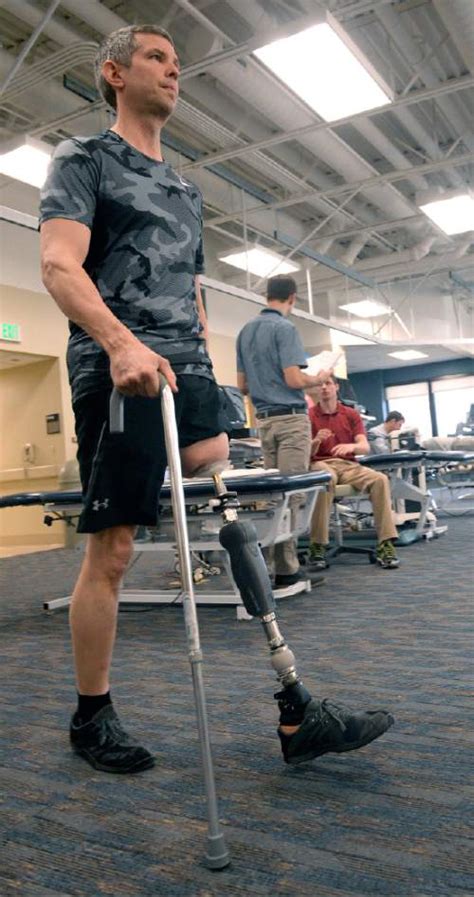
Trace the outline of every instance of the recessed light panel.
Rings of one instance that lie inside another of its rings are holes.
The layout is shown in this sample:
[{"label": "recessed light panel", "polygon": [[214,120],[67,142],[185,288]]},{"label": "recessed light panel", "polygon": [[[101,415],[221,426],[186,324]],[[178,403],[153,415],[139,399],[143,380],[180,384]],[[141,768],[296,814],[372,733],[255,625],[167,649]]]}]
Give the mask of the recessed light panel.
[{"label": "recessed light panel", "polygon": [[407,361],[430,357],[425,353],[414,350],[409,349],[407,350],[401,350],[389,353],[388,354],[392,357],[397,359]]},{"label": "recessed light panel", "polygon": [[434,201],[420,206],[420,209],[439,227],[448,235],[463,233],[470,231],[474,231],[474,198],[468,194],[464,194],[442,200]]},{"label": "recessed light panel", "polygon": [[255,247],[249,250],[232,253],[225,256],[221,256],[220,260],[225,262],[233,266],[261,277],[267,277],[282,274],[289,274],[299,270],[299,266],[292,262],[287,262],[282,256],[257,247]]},{"label": "recessed light panel", "polygon": [[382,82],[374,77],[376,73],[370,63],[343,30],[338,22],[328,14],[326,23],[318,24],[289,37],[278,40],[254,51],[256,56],[325,120],[330,121],[384,105],[391,101],[388,89]]}]

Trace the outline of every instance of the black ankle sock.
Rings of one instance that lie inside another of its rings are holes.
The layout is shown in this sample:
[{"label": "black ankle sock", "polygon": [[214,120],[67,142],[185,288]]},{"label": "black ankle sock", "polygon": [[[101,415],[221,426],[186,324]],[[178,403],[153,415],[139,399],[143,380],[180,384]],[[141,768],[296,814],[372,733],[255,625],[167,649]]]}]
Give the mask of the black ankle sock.
[{"label": "black ankle sock", "polygon": [[110,690],[106,693],[101,695],[82,695],[78,693],[78,706],[76,716],[77,721],[83,725],[87,723],[104,707],[112,703],[110,695]]}]

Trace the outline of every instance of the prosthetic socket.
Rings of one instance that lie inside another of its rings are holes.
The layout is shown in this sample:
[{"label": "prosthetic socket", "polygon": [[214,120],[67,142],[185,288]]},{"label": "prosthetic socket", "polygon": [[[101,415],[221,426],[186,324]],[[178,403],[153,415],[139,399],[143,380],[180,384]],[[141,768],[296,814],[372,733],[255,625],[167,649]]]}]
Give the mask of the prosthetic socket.
[{"label": "prosthetic socket", "polygon": [[229,554],[232,573],[247,612],[252,616],[260,617],[270,650],[270,659],[278,680],[284,689],[276,695],[280,709],[285,716],[285,722],[290,724],[294,715],[295,724],[301,721],[301,710],[307,703],[311,697],[299,678],[295,665],[295,657],[283,638],[276,619],[274,598],[269,576],[261,550],[258,544],[256,530],[250,522],[239,522],[236,510],[239,506],[236,494],[227,491],[220,475],[214,474],[213,478],[218,499],[213,501],[214,509],[220,511],[225,522],[219,534],[220,543]]}]

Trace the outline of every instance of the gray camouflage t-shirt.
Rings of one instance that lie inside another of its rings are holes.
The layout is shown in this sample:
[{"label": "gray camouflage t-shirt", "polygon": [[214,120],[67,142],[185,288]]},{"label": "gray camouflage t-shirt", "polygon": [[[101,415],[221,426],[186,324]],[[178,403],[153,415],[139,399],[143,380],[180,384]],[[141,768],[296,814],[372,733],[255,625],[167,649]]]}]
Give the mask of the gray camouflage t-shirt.
[{"label": "gray camouflage t-shirt", "polygon": [[[168,163],[157,161],[141,153],[112,131],[108,130],[98,135],[68,139],[57,147],[41,194],[39,223],[56,218],[71,219],[85,224],[91,231],[90,247],[83,267],[94,283],[107,306],[142,342],[158,353],[168,358],[177,372],[213,377],[212,367],[201,332],[195,293],[195,275],[204,271],[202,240],[202,197],[197,187],[176,173]],[[109,360],[105,351],[71,321],[67,358],[73,400],[110,385]]]}]

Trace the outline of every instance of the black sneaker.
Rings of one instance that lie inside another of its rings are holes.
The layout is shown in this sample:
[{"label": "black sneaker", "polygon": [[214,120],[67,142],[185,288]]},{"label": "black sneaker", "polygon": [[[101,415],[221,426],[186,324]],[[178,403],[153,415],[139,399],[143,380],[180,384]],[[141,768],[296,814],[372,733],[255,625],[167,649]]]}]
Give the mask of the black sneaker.
[{"label": "black sneaker", "polygon": [[85,759],[96,769],[112,773],[135,773],[155,766],[155,758],[144,748],[135,742],[122,727],[113,706],[109,704],[96,713],[94,717],[86,724],[78,725],[76,713],[72,718],[70,728],[70,739],[74,751]]},{"label": "black sneaker", "polygon": [[339,753],[357,749],[369,743],[387,731],[394,723],[393,715],[383,710],[354,712],[327,699],[322,701],[311,700],[306,707],[303,721],[298,731],[293,736],[288,736],[278,731],[285,762],[289,764],[298,764],[330,752]]}]

